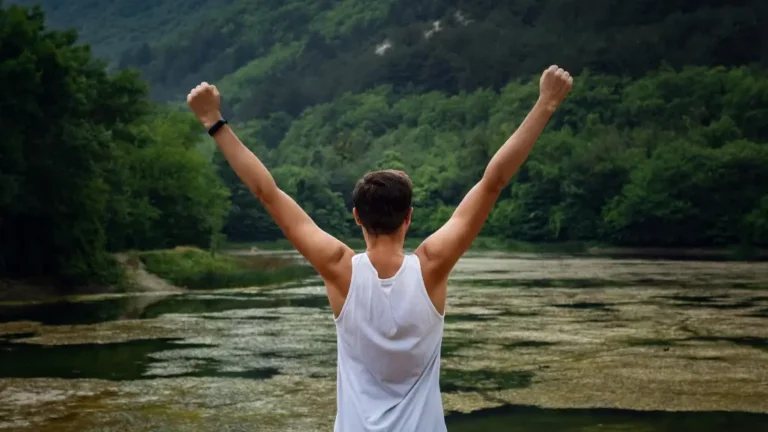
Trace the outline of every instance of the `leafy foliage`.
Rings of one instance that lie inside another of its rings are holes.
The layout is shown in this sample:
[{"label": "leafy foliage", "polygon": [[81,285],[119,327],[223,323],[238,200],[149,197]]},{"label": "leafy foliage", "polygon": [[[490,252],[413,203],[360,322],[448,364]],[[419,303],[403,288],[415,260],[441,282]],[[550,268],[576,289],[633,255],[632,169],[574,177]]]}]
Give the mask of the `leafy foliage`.
[{"label": "leafy foliage", "polygon": [[146,98],[147,87],[133,71],[108,75],[103,64],[93,59],[87,47],[76,45],[74,32],[45,31],[43,13],[37,8],[27,9],[11,6],[0,8],[0,88],[0,127],[5,132],[0,147],[0,275],[14,277],[52,276],[71,284],[114,282],[120,275],[108,251],[129,248],[151,248],[181,243],[207,246],[212,234],[219,231],[226,213],[228,193],[216,176],[214,167],[196,148],[199,136],[189,116],[155,106]]},{"label": "leafy foliage", "polygon": [[[768,132],[760,127],[766,104],[755,104],[768,89],[768,73],[757,69],[688,67],[677,71],[666,67],[635,81],[585,72],[577,78],[578,87],[556,117],[515,180],[505,192],[485,227],[484,236],[537,242],[596,241],[639,246],[655,245],[676,246],[747,244],[766,244],[763,217],[767,188]],[[453,95],[436,92],[401,97],[389,86],[358,94],[346,94],[334,102],[311,107],[293,122],[278,145],[264,143],[265,130],[273,131],[275,119],[245,124],[244,139],[273,167],[279,184],[292,194],[331,232],[345,237],[356,229],[344,212],[336,212],[342,199],[350,208],[350,193],[356,180],[367,170],[384,167],[407,169],[415,183],[415,205],[412,235],[425,236],[445,222],[468,189],[479,179],[490,157],[515,129],[536,98],[537,80],[512,81],[499,94],[488,90]],[[230,218],[230,239],[263,241],[271,236],[261,228],[245,229],[238,219]],[[269,221],[260,206],[250,198],[241,202],[255,221]],[[296,188],[304,180],[313,185],[309,195]],[[237,179],[230,178],[229,185],[236,188]]]}]

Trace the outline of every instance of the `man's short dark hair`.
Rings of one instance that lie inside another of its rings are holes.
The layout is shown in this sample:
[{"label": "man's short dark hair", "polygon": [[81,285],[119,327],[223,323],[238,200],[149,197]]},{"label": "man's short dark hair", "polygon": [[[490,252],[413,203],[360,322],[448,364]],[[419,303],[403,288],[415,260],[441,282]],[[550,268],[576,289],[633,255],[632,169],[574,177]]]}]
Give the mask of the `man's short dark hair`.
[{"label": "man's short dark hair", "polygon": [[405,172],[394,170],[383,170],[368,173],[358,181],[354,189],[352,199],[361,223],[368,233],[374,235],[387,235],[395,233],[407,217],[412,206],[413,188],[411,180]]}]

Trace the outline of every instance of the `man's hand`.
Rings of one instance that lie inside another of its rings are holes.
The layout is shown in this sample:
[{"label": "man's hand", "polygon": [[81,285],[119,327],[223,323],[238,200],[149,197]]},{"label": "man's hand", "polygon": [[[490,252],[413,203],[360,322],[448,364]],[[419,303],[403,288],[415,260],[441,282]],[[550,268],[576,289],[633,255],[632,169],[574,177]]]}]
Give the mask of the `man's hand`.
[{"label": "man's hand", "polygon": [[572,89],[573,79],[567,71],[555,65],[551,65],[548,69],[544,71],[540,80],[540,94],[539,101],[552,111],[555,111],[564,100]]},{"label": "man's hand", "polygon": [[220,95],[216,87],[204,82],[191,90],[187,97],[187,103],[191,109],[206,129],[210,129],[215,123],[221,119],[220,108]]}]

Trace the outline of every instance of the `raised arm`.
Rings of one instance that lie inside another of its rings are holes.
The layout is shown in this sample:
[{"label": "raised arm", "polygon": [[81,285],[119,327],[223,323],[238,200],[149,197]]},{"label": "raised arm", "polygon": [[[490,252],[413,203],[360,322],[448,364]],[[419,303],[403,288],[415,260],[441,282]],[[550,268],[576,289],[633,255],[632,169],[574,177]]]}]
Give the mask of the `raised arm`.
[{"label": "raised arm", "polygon": [[445,294],[436,293],[437,299],[432,291],[444,287],[449,274],[458,260],[470,246],[477,236],[498,198],[501,191],[524,162],[555,111],[571,90],[573,80],[568,72],[555,66],[550,66],[543,74],[540,81],[540,97],[531,111],[516,131],[496,153],[489,163],[482,178],[467,194],[456,209],[449,221],[429,237],[417,248],[416,252],[423,264],[425,282],[436,305],[444,303]]},{"label": "raised arm", "polygon": [[[349,277],[344,258],[351,256],[354,252],[340,241],[318,227],[306,212],[288,195],[277,186],[271,174],[261,161],[240,141],[231,128],[225,125],[214,134],[215,141],[232,168],[243,182],[261,202],[289,240],[317,271],[327,284],[338,287],[345,292]],[[188,105],[208,130],[221,119],[219,91],[214,86],[203,83],[191,91],[187,98]],[[331,298],[332,308],[336,302]]]}]

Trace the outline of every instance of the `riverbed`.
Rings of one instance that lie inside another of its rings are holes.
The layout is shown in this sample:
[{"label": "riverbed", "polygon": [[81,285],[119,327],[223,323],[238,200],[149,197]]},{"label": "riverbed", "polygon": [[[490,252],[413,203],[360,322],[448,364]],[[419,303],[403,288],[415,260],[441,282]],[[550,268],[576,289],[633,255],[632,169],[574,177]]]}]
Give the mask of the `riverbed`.
[{"label": "riverbed", "polygon": [[[482,253],[463,257],[450,279],[443,352],[441,386],[450,431],[635,431],[768,431],[768,263],[752,263],[590,258]],[[0,304],[0,431],[78,432],[135,431],[332,431],[335,408],[335,332],[323,287],[316,278],[299,283],[258,288],[87,297],[56,302]]]}]

